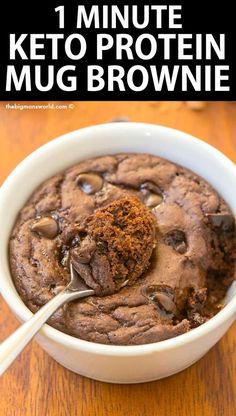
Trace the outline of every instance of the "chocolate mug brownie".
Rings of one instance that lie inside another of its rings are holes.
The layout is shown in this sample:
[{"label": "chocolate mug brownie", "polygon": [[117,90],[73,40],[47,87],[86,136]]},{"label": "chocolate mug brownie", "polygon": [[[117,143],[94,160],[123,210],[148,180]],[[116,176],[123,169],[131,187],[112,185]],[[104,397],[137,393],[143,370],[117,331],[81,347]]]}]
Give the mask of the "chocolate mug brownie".
[{"label": "chocolate mug brownie", "polygon": [[119,345],[130,345],[150,343],[167,339],[184,333],[204,323],[222,308],[222,300],[235,276],[235,225],[234,218],[228,205],[207,182],[189,170],[156,156],[145,154],[118,154],[86,160],[47,180],[36,190],[20,212],[10,238],[10,263],[13,279],[21,297],[30,310],[36,311],[64,288],[70,279],[69,270],[70,260],[83,279],[96,290],[96,296],[74,301],[61,307],[48,322],[57,329],[79,338],[94,342]]}]

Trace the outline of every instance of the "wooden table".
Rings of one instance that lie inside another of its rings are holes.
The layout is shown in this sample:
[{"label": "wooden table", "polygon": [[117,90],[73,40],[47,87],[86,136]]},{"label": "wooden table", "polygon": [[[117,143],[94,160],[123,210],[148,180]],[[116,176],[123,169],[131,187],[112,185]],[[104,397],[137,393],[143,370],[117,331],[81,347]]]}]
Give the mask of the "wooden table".
[{"label": "wooden table", "polygon": [[[203,358],[195,365],[181,373],[163,380],[139,385],[112,385],[91,380],[72,373],[59,365],[51,358],[33,341],[25,350],[0,381],[0,416],[133,416],[236,416],[236,325],[235,323],[220,342]],[[5,109],[5,103],[0,103],[0,181],[2,181],[21,160],[40,145],[59,135],[75,129],[93,124],[106,122],[116,117],[128,116],[131,120],[161,124],[183,130],[199,137],[213,145],[236,162],[236,104],[219,102],[211,103],[202,111],[190,111],[183,102],[168,103],[140,102],[119,103],[111,102],[104,103],[94,102],[54,103],[56,105],[72,104],[71,109]],[[8,336],[19,324],[3,300],[0,299],[0,341]]]}]

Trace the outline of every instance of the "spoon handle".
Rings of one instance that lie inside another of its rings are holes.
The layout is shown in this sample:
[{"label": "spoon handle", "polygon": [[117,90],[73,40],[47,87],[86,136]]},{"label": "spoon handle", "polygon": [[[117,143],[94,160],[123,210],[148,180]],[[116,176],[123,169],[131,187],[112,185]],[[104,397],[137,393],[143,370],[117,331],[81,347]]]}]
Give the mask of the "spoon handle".
[{"label": "spoon handle", "polygon": [[12,363],[18,355],[25,347],[28,343],[52,314],[63,304],[67,302],[76,298],[81,298],[87,296],[92,291],[83,291],[79,293],[71,291],[65,289],[53,298],[47,303],[36,313],[26,322],[21,326],[12,334],[4,341],[0,345],[0,375],[2,375],[5,371]]}]

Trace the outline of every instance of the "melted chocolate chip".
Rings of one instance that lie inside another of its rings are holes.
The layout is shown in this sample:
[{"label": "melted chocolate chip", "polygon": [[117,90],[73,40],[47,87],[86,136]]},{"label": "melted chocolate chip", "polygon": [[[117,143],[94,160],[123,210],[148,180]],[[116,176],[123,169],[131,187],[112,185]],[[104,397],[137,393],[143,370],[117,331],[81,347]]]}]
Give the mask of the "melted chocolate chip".
[{"label": "melted chocolate chip", "polygon": [[43,237],[50,239],[53,239],[58,235],[59,231],[59,227],[57,221],[53,218],[49,216],[45,216],[47,217],[42,217],[36,220],[31,227],[31,231],[32,231]]},{"label": "melted chocolate chip", "polygon": [[143,195],[144,202],[149,208],[153,208],[159,205],[160,205],[163,200],[162,193],[159,187],[156,185],[150,182],[144,182],[140,187],[140,189]]},{"label": "melted chocolate chip", "polygon": [[234,224],[234,219],[232,215],[227,213],[207,213],[206,216],[214,228],[219,228],[225,231],[229,231],[233,230]]},{"label": "melted chocolate chip", "polygon": [[146,297],[153,302],[158,309],[160,313],[164,313],[166,315],[171,316],[175,315],[177,311],[176,306],[173,300],[174,296],[174,293],[172,288],[168,286],[164,285],[153,285],[146,287],[144,290],[144,296]]},{"label": "melted chocolate chip", "polygon": [[162,193],[159,187],[155,184],[151,182],[147,182],[143,183],[140,187],[141,191],[147,190],[159,195],[162,195]]},{"label": "melted chocolate chip", "polygon": [[72,262],[74,265],[74,260],[76,257],[76,260],[80,263],[84,264],[88,264],[90,262],[91,258],[91,254],[88,252],[81,252],[77,249],[74,249],[72,253]]},{"label": "melted chocolate chip", "polygon": [[161,293],[156,293],[156,294],[153,299],[156,303],[157,302],[159,307],[165,311],[169,313],[174,313],[176,309],[174,302],[173,302],[167,294]]},{"label": "melted chocolate chip", "polygon": [[174,297],[174,290],[170,286],[163,284],[156,285],[154,284],[155,285],[146,286],[144,289],[144,295],[150,297],[148,296],[152,296],[152,294],[158,292],[162,293],[166,293],[168,295],[172,298]]},{"label": "melted chocolate chip", "polygon": [[73,263],[80,263],[85,264],[89,263],[96,249],[96,244],[93,240],[88,237],[86,237],[80,244],[79,246],[71,249],[71,257],[73,265],[75,264]]},{"label": "melted chocolate chip", "polygon": [[182,230],[174,229],[176,230],[171,230],[171,231],[164,235],[163,240],[165,244],[170,246],[176,251],[181,254],[185,253],[187,249],[187,243],[185,234]]},{"label": "melted chocolate chip", "polygon": [[102,177],[95,173],[82,173],[78,175],[77,179],[77,183],[81,190],[86,193],[89,194],[93,194],[99,191],[103,186],[103,179]]},{"label": "melted chocolate chip", "polygon": [[162,196],[152,193],[150,193],[145,199],[145,203],[149,208],[153,208],[161,204],[162,200]]}]

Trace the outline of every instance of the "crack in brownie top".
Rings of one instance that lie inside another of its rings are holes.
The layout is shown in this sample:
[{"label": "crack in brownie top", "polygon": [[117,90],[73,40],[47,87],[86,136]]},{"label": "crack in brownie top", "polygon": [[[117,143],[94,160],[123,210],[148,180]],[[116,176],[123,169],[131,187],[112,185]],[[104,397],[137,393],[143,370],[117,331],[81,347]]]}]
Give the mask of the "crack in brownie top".
[{"label": "crack in brownie top", "polygon": [[207,182],[188,170],[161,158],[146,154],[119,154],[86,160],[47,180],[34,193],[20,212],[10,239],[10,262],[13,279],[20,295],[31,311],[36,311],[66,286],[70,279],[69,270],[70,259],[86,282],[95,289],[97,296],[74,301],[60,308],[50,319],[51,325],[67,333],[89,341],[120,345],[143,344],[167,339],[183,333],[205,322],[221,309],[221,301],[235,276],[235,225],[233,216],[227,204]]}]

